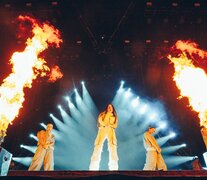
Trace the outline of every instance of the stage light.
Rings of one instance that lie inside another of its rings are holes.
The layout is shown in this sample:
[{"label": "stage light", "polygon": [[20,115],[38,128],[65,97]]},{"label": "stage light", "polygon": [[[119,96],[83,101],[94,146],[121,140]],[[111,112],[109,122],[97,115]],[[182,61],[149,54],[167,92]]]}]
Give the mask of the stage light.
[{"label": "stage light", "polygon": [[12,160],[19,163],[23,164],[25,166],[29,166],[30,165],[32,161],[32,157],[13,157]]},{"label": "stage light", "polygon": [[51,113],[48,115],[51,117],[54,115]]},{"label": "stage light", "polygon": [[28,7],[31,7],[32,5],[32,3],[26,3],[27,8]]},{"label": "stage light", "polygon": [[142,114],[144,114],[147,110],[148,106],[145,104],[141,107],[140,112]]},{"label": "stage light", "polygon": [[69,108],[74,108],[75,107],[71,101],[70,98],[67,98]]},{"label": "stage light", "polygon": [[177,167],[177,166],[187,162],[190,161],[192,161],[194,158],[194,156],[175,156],[169,155],[171,156],[165,156],[165,158],[164,158],[167,165],[168,163],[168,168],[171,169],[169,168]]},{"label": "stage light", "polygon": [[130,42],[130,40],[126,39],[124,41],[125,44],[129,44]]},{"label": "stage light", "polygon": [[155,113],[151,114],[149,118],[150,120],[154,120],[157,116],[157,115],[158,114]]},{"label": "stage light", "polygon": [[120,82],[120,86],[117,92],[121,92],[123,89],[124,83],[125,83],[122,79]]},{"label": "stage light", "polygon": [[76,43],[77,44],[79,45],[83,43],[82,42],[81,40],[77,40]]},{"label": "stage light", "polygon": [[79,94],[77,94],[76,99],[76,101],[77,103],[81,101],[81,96],[80,98]]},{"label": "stage light", "polygon": [[56,106],[60,109],[61,109],[61,105]]},{"label": "stage light", "polygon": [[46,125],[44,123],[40,123],[41,126],[46,129]]},{"label": "stage light", "polygon": [[192,160],[198,159],[198,156],[194,156],[193,158],[192,156]]},{"label": "stage light", "polygon": [[173,2],[172,5],[173,7],[177,7],[178,5],[178,3],[177,2]]},{"label": "stage light", "polygon": [[161,122],[159,126],[160,129],[163,129],[167,127],[167,123],[165,122]]},{"label": "stage light", "polygon": [[21,143],[20,148],[23,148],[25,146],[22,144]]},{"label": "stage light", "polygon": [[165,154],[169,154],[174,153],[178,150],[184,147],[186,147],[186,144],[179,144],[181,145],[176,145],[164,147],[162,148],[162,152]]},{"label": "stage light", "polygon": [[147,4],[146,5],[149,7],[150,7],[154,4],[150,1],[149,1],[145,3]]},{"label": "stage light", "polygon": [[177,135],[173,132],[171,132],[169,135],[170,138],[173,138]]},{"label": "stage light", "polygon": [[58,2],[56,1],[52,1],[51,4],[53,6],[57,6],[58,4]]},{"label": "stage light", "polygon": [[29,136],[31,138],[36,139],[34,140],[38,141],[37,137],[31,133]]},{"label": "stage light", "polygon": [[83,81],[80,82],[82,83],[80,84],[85,85],[85,82]]},{"label": "stage light", "polygon": [[67,98],[69,108],[74,108],[75,107],[71,101],[70,98]]},{"label": "stage light", "polygon": [[139,104],[139,97],[137,97],[137,98],[132,100],[132,106],[135,107]]},{"label": "stage light", "polygon": [[67,96],[64,98],[68,101],[71,99],[69,98],[71,97]]},{"label": "stage light", "polygon": [[195,2],[197,3],[194,3],[194,7],[200,7],[200,3],[199,2]]},{"label": "stage light", "polygon": [[74,88],[74,92],[77,93],[78,93],[77,90],[77,88]]},{"label": "stage light", "polygon": [[129,89],[125,92],[125,97],[128,98],[131,94],[131,88],[127,88]]},{"label": "stage light", "polygon": [[35,152],[37,148],[37,146],[32,146],[24,145],[20,145],[20,147],[25,149],[33,153],[35,153]]},{"label": "stage light", "polygon": [[180,145],[183,147],[186,147],[187,145],[185,143]]}]

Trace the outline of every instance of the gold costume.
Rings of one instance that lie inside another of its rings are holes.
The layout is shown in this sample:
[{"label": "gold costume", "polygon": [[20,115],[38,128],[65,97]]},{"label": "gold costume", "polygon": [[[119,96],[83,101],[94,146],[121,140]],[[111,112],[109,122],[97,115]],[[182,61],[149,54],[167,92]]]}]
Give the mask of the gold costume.
[{"label": "gold costume", "polygon": [[162,170],[167,170],[167,167],[161,154],[161,149],[157,143],[154,137],[149,132],[145,132],[144,135],[144,139],[143,139],[145,150],[146,148],[146,162],[143,170],[157,170],[155,169]]},{"label": "gold costume", "polygon": [[118,164],[117,145],[117,141],[115,132],[115,128],[116,128],[118,124],[118,120],[117,117],[114,116],[113,113],[104,111],[99,115],[98,120],[99,128],[97,137],[96,137],[94,150],[92,155],[90,164],[89,169],[92,170],[99,170],[99,166],[101,158],[101,154],[103,147],[104,142],[107,138],[108,144],[109,156],[109,160],[108,167],[109,165],[109,170],[118,170]]},{"label": "gold costume", "polygon": [[53,154],[54,150],[54,146],[55,140],[54,135],[46,131],[42,130],[37,133],[38,142],[38,146],[34,156],[32,160],[32,162],[28,170],[31,171],[36,171],[41,169],[43,162],[44,164],[44,170],[54,170],[54,156]]}]

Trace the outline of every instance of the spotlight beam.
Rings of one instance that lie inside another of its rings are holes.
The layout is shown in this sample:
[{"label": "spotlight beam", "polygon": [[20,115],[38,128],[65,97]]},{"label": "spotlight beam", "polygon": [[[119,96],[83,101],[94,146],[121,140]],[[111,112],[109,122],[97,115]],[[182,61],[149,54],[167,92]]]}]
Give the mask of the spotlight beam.
[{"label": "spotlight beam", "polygon": [[47,124],[41,123],[40,124],[45,130],[47,126],[45,125]]},{"label": "spotlight beam", "polygon": [[83,119],[87,121],[87,124],[89,120],[90,121],[94,122],[95,118],[94,119],[94,115],[92,115],[91,111],[89,111],[87,106],[83,101],[78,93],[77,94],[76,100],[77,108],[78,110],[79,108],[80,113],[84,115],[85,118]]},{"label": "spotlight beam", "polygon": [[71,116],[70,118],[70,116],[65,110],[61,109],[60,111],[62,119],[63,119],[64,124],[69,125],[70,126],[74,120],[73,120]]},{"label": "spotlight beam", "polygon": [[21,145],[21,148],[23,148],[33,153],[35,153],[37,147],[35,146]]},{"label": "spotlight beam", "polygon": [[12,160],[21,164],[28,167],[31,163],[32,161],[32,157],[13,157]]},{"label": "spotlight beam", "polygon": [[[69,106],[69,112],[63,109],[63,107],[59,106],[61,116],[54,117],[54,124],[60,131],[53,129],[53,133],[55,136],[56,141],[55,146],[55,159],[56,167],[64,169],[79,170],[84,170],[88,169],[88,164],[94,145],[94,141],[97,135],[98,128],[97,127],[97,118],[100,111],[98,111],[83,82],[82,87],[82,94],[78,94],[81,92],[76,90],[71,98],[65,97]],[[142,96],[141,100],[133,91],[128,90],[122,86],[117,92],[112,101],[118,116],[118,126],[116,130],[116,134],[118,141],[118,156],[124,158],[120,162],[120,167],[127,170],[136,169],[142,169],[146,159],[145,154],[146,153],[143,144],[143,134],[148,128],[149,122],[156,126],[157,131],[165,127],[162,120],[167,120],[165,109],[157,100],[152,102],[148,98],[144,99]],[[102,158],[103,160],[100,165],[100,169],[106,169],[108,159],[107,146],[104,145],[103,149]],[[171,138],[172,134],[157,140],[164,144],[167,140]],[[184,158],[181,162],[177,161],[173,161],[172,166],[187,161]],[[171,151],[170,147],[162,148],[163,153]],[[130,146],[130,152],[128,156],[126,156],[126,151],[127,153]],[[168,166],[171,166],[171,159],[168,163]],[[72,154],[72,156],[68,156],[68,154]],[[75,102],[72,102],[73,98]]]},{"label": "spotlight beam", "polygon": [[165,154],[169,154],[175,152],[181,148],[186,147],[182,144],[180,145],[170,146],[162,148],[162,152]]},{"label": "spotlight beam", "polygon": [[82,91],[83,95],[82,93],[83,101],[86,105],[92,114],[96,115],[97,116],[98,116],[98,112],[97,108],[90,95],[85,86],[82,86]]},{"label": "spotlight beam", "polygon": [[171,136],[170,135],[166,135],[168,136],[161,137],[157,139],[157,144],[158,142],[159,146],[163,146],[170,138],[171,140]]},{"label": "spotlight beam", "polygon": [[50,116],[59,130],[61,130],[65,131],[66,129],[66,125],[59,120],[59,119],[54,116],[55,115],[50,114]]},{"label": "spotlight beam", "polygon": [[32,134],[30,134],[30,137],[37,141],[38,141],[38,140],[37,136],[36,136]]},{"label": "spotlight beam", "polygon": [[164,156],[165,161],[169,169],[170,168],[175,167],[184,163],[189,162],[187,161],[191,161],[196,157],[194,156]]}]

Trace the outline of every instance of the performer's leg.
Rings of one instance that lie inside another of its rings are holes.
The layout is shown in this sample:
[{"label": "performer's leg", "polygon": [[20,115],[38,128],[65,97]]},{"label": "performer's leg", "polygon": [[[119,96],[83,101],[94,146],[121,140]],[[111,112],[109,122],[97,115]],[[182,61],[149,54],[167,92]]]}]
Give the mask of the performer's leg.
[{"label": "performer's leg", "polygon": [[31,171],[37,171],[41,169],[43,163],[44,157],[46,153],[46,151],[43,147],[39,146],[38,147],[32,160],[32,162],[28,170]]},{"label": "performer's leg", "polygon": [[109,160],[108,167],[109,165],[109,170],[118,170],[118,160],[117,149],[117,145],[116,145],[109,143],[108,144],[109,156]]},{"label": "performer's leg", "polygon": [[157,156],[157,152],[155,151],[147,151],[146,156],[146,162],[144,166],[144,169],[142,170],[156,170]]},{"label": "performer's leg", "polygon": [[162,170],[166,171],[167,169],[167,167],[161,154],[159,153],[158,152],[157,161],[157,166],[158,170]]},{"label": "performer's leg", "polygon": [[112,129],[109,129],[109,133],[107,138],[108,140],[108,144],[109,156],[109,160],[108,167],[109,165],[109,170],[118,170],[118,161],[117,146],[117,141],[114,129],[110,128]]},{"label": "performer's leg", "polygon": [[54,170],[54,155],[53,151],[54,153],[53,149],[48,149],[46,152],[46,154],[44,160],[44,169],[45,171]]},{"label": "performer's leg", "polygon": [[101,155],[103,147],[103,144],[99,145],[95,145],[94,150],[92,155],[90,164],[89,169],[90,170],[99,170],[99,166],[101,159]]},{"label": "performer's leg", "polygon": [[95,141],[95,144],[93,153],[91,157],[90,165],[89,166],[89,170],[99,170],[99,166],[101,159],[101,155],[103,147],[103,145],[105,138],[105,130],[103,129],[99,129],[99,131],[97,137]]}]

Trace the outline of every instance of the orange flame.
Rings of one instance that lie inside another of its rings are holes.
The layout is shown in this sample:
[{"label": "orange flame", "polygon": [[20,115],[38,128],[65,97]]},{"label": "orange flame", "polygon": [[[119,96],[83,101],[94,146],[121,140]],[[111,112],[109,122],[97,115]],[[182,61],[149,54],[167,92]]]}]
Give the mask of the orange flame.
[{"label": "orange flame", "polygon": [[174,65],[175,72],[173,78],[176,83],[177,86],[180,91],[180,97],[187,97],[190,105],[194,111],[198,112],[198,115],[200,120],[200,124],[202,127],[202,125],[207,127],[207,75],[203,69],[194,66],[192,59],[188,59],[190,58],[186,55],[188,54],[192,58],[192,54],[196,54],[200,57],[198,58],[202,58],[206,57],[207,53],[203,50],[198,49],[198,45],[194,43],[187,42],[181,41],[177,41],[176,45],[175,43],[175,48],[180,50],[183,52],[177,56],[179,57],[173,57],[169,54],[168,58]]},{"label": "orange flame", "polygon": [[207,56],[207,52],[203,50],[199,49],[197,44],[193,42],[187,41],[182,41],[180,40],[176,42],[175,47],[183,52],[186,52],[190,54],[191,57],[194,54],[196,54],[203,59],[203,58]]},{"label": "orange flame", "polygon": [[37,76],[41,76],[41,77],[45,76],[50,70],[46,63],[44,59],[37,57],[41,52],[48,48],[49,44],[56,45],[54,46],[58,47],[62,41],[60,37],[59,31],[52,26],[46,23],[40,24],[34,19],[28,16],[20,16],[17,18],[21,21],[28,21],[31,23],[33,36],[32,38],[28,38],[26,44],[24,51],[20,52],[14,52],[9,62],[12,66],[12,72],[9,76],[4,79],[2,84],[0,87],[0,136],[5,136],[8,125],[12,123],[12,122],[18,115],[24,101],[24,91],[23,91],[25,87],[31,88],[33,80],[37,78]]},{"label": "orange flame", "polygon": [[56,66],[52,68],[51,71],[48,81],[50,82],[54,82],[58,79],[62,78],[63,76],[63,74],[61,72],[59,67],[57,66]]}]

